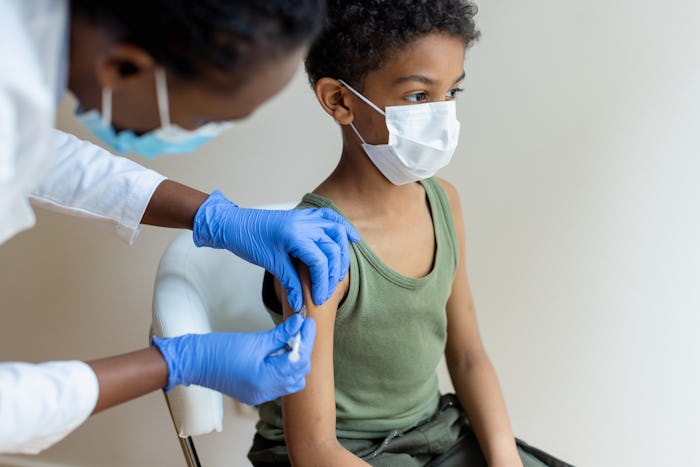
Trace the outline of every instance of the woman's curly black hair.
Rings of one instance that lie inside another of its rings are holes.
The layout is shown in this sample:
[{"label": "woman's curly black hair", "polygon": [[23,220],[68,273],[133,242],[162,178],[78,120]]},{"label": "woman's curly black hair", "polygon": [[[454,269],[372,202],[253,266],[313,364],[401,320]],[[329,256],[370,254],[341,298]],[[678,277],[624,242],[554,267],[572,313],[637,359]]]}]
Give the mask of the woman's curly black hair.
[{"label": "woman's curly black hair", "polygon": [[118,39],[143,48],[159,62],[181,76],[198,77],[210,69],[229,72],[244,64],[262,57],[274,58],[297,48],[312,39],[321,28],[325,9],[323,0],[71,0],[72,11],[91,22],[108,27]]},{"label": "woman's curly black hair", "polygon": [[322,77],[341,79],[360,89],[367,73],[380,69],[392,57],[420,37],[433,33],[441,33],[460,38],[467,47],[480,36],[473,21],[478,8],[467,0],[327,0],[327,16],[321,33],[313,43],[306,60],[306,70],[312,87]]}]

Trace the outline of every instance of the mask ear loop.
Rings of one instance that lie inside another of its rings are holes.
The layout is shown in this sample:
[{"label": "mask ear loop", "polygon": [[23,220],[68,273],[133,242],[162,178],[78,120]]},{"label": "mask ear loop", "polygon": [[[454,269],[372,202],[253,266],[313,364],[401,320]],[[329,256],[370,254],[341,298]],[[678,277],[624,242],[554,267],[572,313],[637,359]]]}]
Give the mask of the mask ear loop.
[{"label": "mask ear loop", "polygon": [[[384,116],[386,116],[385,112],[383,111],[368,99],[348,84],[342,79],[337,79],[341,84],[347,88],[359,98],[375,110]],[[351,121],[350,125],[362,143],[363,144],[367,144],[366,142],[354,125]]]},{"label": "mask ear loop", "polygon": [[112,90],[109,88],[103,88],[102,93],[101,120],[103,128],[107,128],[111,126],[112,112]]},{"label": "mask ear loop", "polygon": [[[158,67],[155,71],[157,101],[159,116],[162,128],[170,126],[169,105],[166,75],[162,67]],[[111,126],[112,116],[112,109],[113,97],[111,88],[103,88],[102,93],[102,126],[107,127]]]},{"label": "mask ear loop", "polygon": [[346,87],[358,97],[378,112],[384,116],[386,116],[386,113],[368,99],[349,85],[343,80],[342,79],[338,79],[338,81]]},{"label": "mask ear loop", "polygon": [[163,128],[170,126],[169,103],[167,84],[165,72],[162,67],[158,67],[155,71],[156,88],[158,111],[162,129]]},{"label": "mask ear loop", "polygon": [[360,140],[362,144],[367,144],[366,142],[359,132],[356,128],[354,124],[354,123],[351,122],[350,125],[353,130]]}]

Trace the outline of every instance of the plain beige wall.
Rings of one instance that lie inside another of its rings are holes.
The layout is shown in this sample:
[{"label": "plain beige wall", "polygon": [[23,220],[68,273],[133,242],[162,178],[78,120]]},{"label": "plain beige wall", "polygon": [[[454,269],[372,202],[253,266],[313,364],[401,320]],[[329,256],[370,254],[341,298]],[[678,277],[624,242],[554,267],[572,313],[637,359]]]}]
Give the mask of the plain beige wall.
[{"label": "plain beige wall", "polygon": [[[700,41],[695,24],[700,8],[694,1],[589,1],[483,1],[478,19],[484,37],[469,54],[465,95],[459,100],[462,142],[452,164],[441,173],[461,191],[468,238],[468,261],[483,337],[499,373],[517,436],[582,466],[697,466],[695,449],[700,417],[697,331],[700,327],[700,182]],[[132,248],[86,222],[39,211],[37,227],[0,247],[0,296],[3,304],[0,349],[3,360],[92,359],[144,346],[150,319],[151,290],[158,258],[175,232],[146,228]],[[334,165],[339,149],[337,130],[317,106],[301,74],[283,94],[225,136],[187,157],[157,160],[149,165],[173,178],[205,190],[219,187],[243,206],[296,199],[315,186]],[[183,465],[161,394],[154,394],[95,417],[59,445],[30,460],[36,465],[123,466]],[[59,126],[86,135],[72,120],[70,101],[59,112]],[[247,449],[249,439],[229,438],[239,451]]]}]

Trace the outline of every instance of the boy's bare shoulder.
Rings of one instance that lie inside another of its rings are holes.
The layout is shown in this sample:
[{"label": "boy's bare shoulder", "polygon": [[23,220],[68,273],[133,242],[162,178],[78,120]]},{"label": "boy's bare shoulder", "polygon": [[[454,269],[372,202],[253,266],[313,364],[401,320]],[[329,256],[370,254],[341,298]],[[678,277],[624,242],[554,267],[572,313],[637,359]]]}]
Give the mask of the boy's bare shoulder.
[{"label": "boy's bare shoulder", "polygon": [[450,202],[450,204],[453,210],[459,208],[460,204],[460,199],[459,194],[455,186],[446,180],[441,178],[436,178],[446,193]]}]

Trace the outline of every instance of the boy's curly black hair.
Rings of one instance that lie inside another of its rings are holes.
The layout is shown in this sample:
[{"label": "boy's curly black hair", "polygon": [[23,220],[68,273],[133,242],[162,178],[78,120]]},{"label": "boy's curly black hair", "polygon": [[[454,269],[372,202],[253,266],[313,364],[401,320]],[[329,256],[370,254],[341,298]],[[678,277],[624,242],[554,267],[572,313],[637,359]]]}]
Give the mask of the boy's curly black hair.
[{"label": "boy's curly black hair", "polygon": [[323,77],[342,79],[361,90],[364,77],[370,72],[379,69],[392,57],[420,37],[433,33],[442,33],[460,38],[467,47],[480,36],[473,21],[478,8],[468,0],[327,0],[327,17],[322,31],[312,45],[305,64],[311,86]]}]

